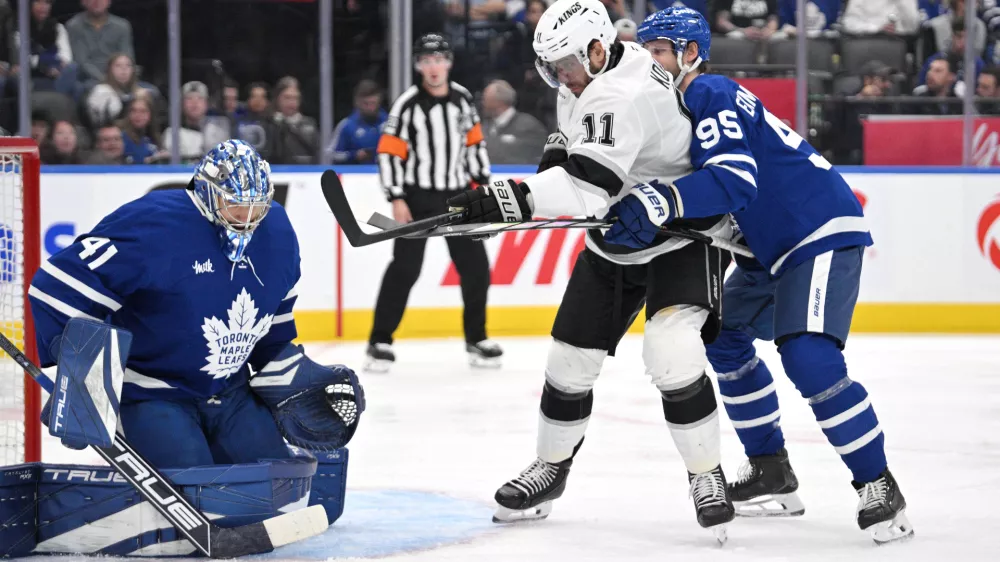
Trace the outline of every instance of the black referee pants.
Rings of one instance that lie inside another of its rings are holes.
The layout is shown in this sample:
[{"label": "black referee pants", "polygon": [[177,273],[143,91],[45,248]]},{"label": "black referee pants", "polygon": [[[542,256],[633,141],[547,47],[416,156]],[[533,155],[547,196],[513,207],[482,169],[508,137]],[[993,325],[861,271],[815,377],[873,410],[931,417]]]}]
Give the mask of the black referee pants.
[{"label": "black referee pants", "polygon": [[[402,318],[411,289],[418,279],[421,270],[427,238],[411,239],[400,238],[394,240],[393,258],[384,275],[375,308],[373,328],[369,339],[370,343],[392,343],[393,335]],[[488,258],[482,242],[460,237],[445,237],[449,252],[460,278],[460,286],[464,304],[463,323],[465,339],[469,343],[475,343],[487,338],[485,329],[487,294],[490,282],[490,271]],[[408,193],[406,200],[414,220],[418,220],[446,212],[448,198],[455,195],[455,191],[435,191],[413,190]]]}]

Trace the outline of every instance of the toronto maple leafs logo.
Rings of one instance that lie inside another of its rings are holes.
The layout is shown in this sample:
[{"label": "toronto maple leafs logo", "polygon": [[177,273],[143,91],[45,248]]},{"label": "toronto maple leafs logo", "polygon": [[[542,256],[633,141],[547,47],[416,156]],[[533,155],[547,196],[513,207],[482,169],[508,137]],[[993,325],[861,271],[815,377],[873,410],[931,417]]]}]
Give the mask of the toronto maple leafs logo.
[{"label": "toronto maple leafs logo", "polygon": [[245,363],[257,342],[270,331],[273,315],[268,314],[257,320],[258,310],[249,293],[243,288],[228,311],[228,324],[215,317],[205,319],[202,329],[208,345],[209,353],[206,359],[207,363],[201,370],[210,373],[215,379],[224,378],[238,371]]}]

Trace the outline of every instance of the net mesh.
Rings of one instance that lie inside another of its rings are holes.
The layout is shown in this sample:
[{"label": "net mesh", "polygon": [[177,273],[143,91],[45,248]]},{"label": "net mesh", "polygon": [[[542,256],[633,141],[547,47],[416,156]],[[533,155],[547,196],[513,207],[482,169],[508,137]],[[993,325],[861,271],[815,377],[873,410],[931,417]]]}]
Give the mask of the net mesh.
[{"label": "net mesh", "polygon": [[[24,349],[25,338],[24,327],[24,226],[22,156],[18,154],[0,154],[0,328],[7,337],[20,348]],[[0,465],[9,465],[24,462],[25,444],[24,410],[25,406],[24,388],[24,371],[8,356],[0,351]]]}]

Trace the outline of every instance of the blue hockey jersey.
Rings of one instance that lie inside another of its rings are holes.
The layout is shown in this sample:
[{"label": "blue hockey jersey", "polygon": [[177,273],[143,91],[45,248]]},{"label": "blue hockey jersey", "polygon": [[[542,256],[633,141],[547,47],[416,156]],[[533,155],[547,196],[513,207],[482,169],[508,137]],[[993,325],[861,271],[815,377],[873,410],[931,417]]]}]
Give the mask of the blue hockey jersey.
[{"label": "blue hockey jersey", "polygon": [[29,294],[42,366],[52,366],[56,361],[60,336],[69,317],[97,318],[133,332],[133,342],[127,364],[122,398],[124,402],[148,399],[205,399],[248,379],[248,364],[258,371],[297,335],[292,310],[296,297],[295,286],[301,274],[297,239],[284,209],[275,202],[253,235],[244,260],[234,265],[224,254],[217,230],[195,205],[193,193],[187,190],[155,191],[124,205],[103,219],[95,228],[45,262],[32,281]]},{"label": "blue hockey jersey", "polygon": [[829,250],[873,243],[859,202],[842,176],[800,136],[767,110],[753,94],[729,78],[717,75],[700,75],[693,80],[684,92],[684,100],[692,114],[695,127],[691,148],[691,161],[697,171],[673,182],[680,195],[684,218],[706,217],[731,212],[743,233],[745,240],[760,262],[774,274]]}]

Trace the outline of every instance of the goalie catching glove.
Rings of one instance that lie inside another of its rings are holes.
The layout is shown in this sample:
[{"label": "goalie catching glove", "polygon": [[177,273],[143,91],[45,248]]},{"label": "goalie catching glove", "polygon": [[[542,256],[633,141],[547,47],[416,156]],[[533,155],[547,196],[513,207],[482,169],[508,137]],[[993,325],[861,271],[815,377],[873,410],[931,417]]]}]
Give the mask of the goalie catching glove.
[{"label": "goalie catching glove", "polygon": [[292,445],[313,451],[333,451],[346,445],[354,435],[362,412],[365,408],[364,391],[355,373],[345,365],[321,366],[307,357],[301,345],[290,344],[249,381],[251,388],[269,406],[283,436]]},{"label": "goalie catching glove", "polygon": [[57,339],[57,370],[53,393],[49,398],[41,414],[42,422],[48,426],[50,434],[60,438],[63,445],[75,449],[83,449],[90,445],[108,448],[112,445],[117,428],[124,371],[132,340],[130,332],[99,321],[72,317],[65,326],[61,337]]},{"label": "goalie catching glove", "polygon": [[466,191],[448,199],[447,204],[454,209],[465,209],[468,213],[464,222],[474,223],[521,222],[532,218],[532,209],[530,192],[525,184],[519,184],[512,180],[497,180],[488,185],[480,186],[474,190]]}]

